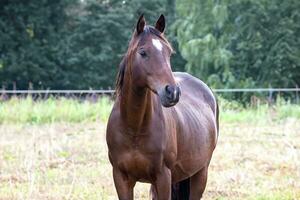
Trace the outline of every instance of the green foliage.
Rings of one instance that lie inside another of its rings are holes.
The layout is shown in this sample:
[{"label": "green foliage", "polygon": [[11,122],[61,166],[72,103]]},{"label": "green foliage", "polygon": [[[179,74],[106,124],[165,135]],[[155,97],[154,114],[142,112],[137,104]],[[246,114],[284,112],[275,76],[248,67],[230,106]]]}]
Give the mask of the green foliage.
[{"label": "green foliage", "polygon": [[[232,75],[229,66],[229,62],[232,56],[232,54],[226,47],[228,40],[227,34],[221,34],[229,28],[226,23],[228,18],[227,8],[226,6],[229,1],[216,2],[207,0],[200,3],[192,0],[186,1],[182,1],[178,0],[176,6],[179,17],[176,23],[176,27],[178,36],[179,47],[182,52],[183,57],[188,61],[186,65],[186,70],[191,73],[200,78],[207,81],[215,87],[221,86],[222,82],[232,81]],[[220,70],[224,73],[219,74]]]},{"label": "green foliage", "polygon": [[[158,14],[156,13],[164,12],[164,6],[162,2],[158,1],[149,3],[148,1],[106,1],[88,0],[83,8],[78,12],[79,14],[72,16],[74,19],[74,25],[71,36],[67,38],[67,42],[68,46],[65,46],[64,54],[67,56],[62,65],[72,70],[73,73],[69,73],[67,79],[68,81],[66,87],[71,88],[75,85],[81,89],[94,86],[98,88],[112,86],[114,83],[114,78],[120,61],[127,48],[127,44],[134,28],[137,18],[140,13],[144,13],[152,21]],[[79,79],[83,79],[84,85],[76,84]]]},{"label": "green foliage", "polygon": [[[100,0],[53,0],[32,0],[28,3],[21,0],[4,0],[0,4],[0,83],[11,89],[14,85],[19,89],[27,89],[30,81],[36,89],[87,89],[91,88],[95,89],[113,87],[116,72],[121,58],[125,52],[131,35],[134,29],[138,16],[143,12],[149,23],[154,24],[161,12],[170,16],[167,25],[171,26],[173,19],[172,6],[168,6],[169,0],[160,1],[134,0],[121,1],[117,0],[104,1]],[[178,52],[173,62],[175,66],[184,65],[183,60]],[[175,35],[167,32],[176,46]]]},{"label": "green foliage", "polygon": [[182,52],[183,57],[188,61],[186,65],[186,70],[206,81],[212,86],[216,88],[257,87],[295,87],[296,84],[300,84],[300,16],[300,2],[296,0],[289,0],[285,1],[277,0],[272,1],[258,0],[253,0],[215,1],[205,0],[200,3],[196,0],[177,0],[176,8],[179,16],[176,25],[178,36],[179,47]]},{"label": "green foliage", "polygon": [[231,41],[230,48],[235,55],[232,61],[232,65],[234,68],[235,77],[238,77],[238,81],[247,85],[243,80],[253,81],[247,84],[257,85],[263,87],[267,87],[270,85],[274,87],[295,87],[296,84],[300,85],[300,39],[300,24],[298,23],[300,19],[300,2],[293,0],[281,1],[277,0],[273,1],[252,1],[242,1],[242,3],[230,5],[229,9],[231,12],[235,11],[239,11],[237,16],[233,16],[235,19],[234,27],[235,32],[232,37],[237,38]]},{"label": "green foliage", "polygon": [[60,1],[56,0],[52,1],[41,1],[37,0],[33,1],[9,0],[5,0],[0,2],[0,61],[1,65],[0,70],[0,83],[12,87],[12,83],[14,82],[21,88],[28,88],[28,83],[31,82],[38,85],[48,84],[55,80],[60,73],[60,71],[57,67],[56,53],[58,50],[58,46],[64,27],[64,22],[67,16],[64,11],[65,6],[68,4],[68,0]]},{"label": "green foliage", "polygon": [[[127,47],[130,36],[135,27],[136,20],[140,14],[144,13],[149,24],[154,24],[160,14],[165,13],[167,20],[166,34],[177,52],[171,60],[174,71],[187,71],[202,79],[214,88],[281,87],[293,87],[300,84],[300,1],[296,0],[275,0],[271,1],[263,0],[204,0],[200,2],[196,0],[127,0],[123,1],[115,0],[33,0],[29,1],[15,0],[1,0],[0,8],[0,83],[7,88],[28,89],[31,82],[35,89],[93,89],[113,87],[118,65]],[[229,98],[249,98],[245,95],[239,96],[235,94]]]}]

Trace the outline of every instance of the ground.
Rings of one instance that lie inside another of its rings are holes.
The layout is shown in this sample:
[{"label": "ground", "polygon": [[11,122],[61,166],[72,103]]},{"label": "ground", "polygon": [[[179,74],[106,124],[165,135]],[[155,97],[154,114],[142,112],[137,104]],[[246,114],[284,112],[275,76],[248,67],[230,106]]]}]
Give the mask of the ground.
[{"label": "ground", "polygon": [[[113,183],[111,169],[108,159],[105,138],[105,122],[90,122],[86,123],[56,123],[40,125],[18,124],[0,124],[0,200],[11,199],[51,199],[55,200],[66,199],[94,199],[113,200],[117,199]],[[216,199],[221,200],[228,199],[270,199],[286,199],[293,200],[300,199],[300,121],[292,118],[288,118],[280,121],[264,123],[221,123],[220,137],[209,170],[209,177],[207,187],[203,199],[208,200]],[[137,184],[135,191],[135,199],[148,199],[149,185],[145,184]]]}]

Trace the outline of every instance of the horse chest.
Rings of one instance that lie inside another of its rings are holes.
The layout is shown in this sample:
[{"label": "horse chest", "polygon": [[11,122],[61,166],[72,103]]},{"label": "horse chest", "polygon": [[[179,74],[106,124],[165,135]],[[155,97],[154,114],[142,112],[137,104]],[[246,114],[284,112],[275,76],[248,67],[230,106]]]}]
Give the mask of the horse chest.
[{"label": "horse chest", "polygon": [[154,156],[150,154],[146,154],[142,152],[137,149],[133,149],[119,155],[117,160],[117,164],[118,168],[125,172],[129,175],[134,177],[138,180],[146,182],[150,182],[153,177],[154,172],[156,171],[157,166],[161,166],[159,164],[160,156],[156,159],[157,155],[155,156]]}]

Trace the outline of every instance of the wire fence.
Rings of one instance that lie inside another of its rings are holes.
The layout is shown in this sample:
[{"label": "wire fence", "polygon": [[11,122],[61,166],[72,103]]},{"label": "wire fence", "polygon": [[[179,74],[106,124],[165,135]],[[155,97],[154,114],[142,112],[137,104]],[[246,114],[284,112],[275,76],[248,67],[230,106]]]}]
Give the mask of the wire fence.
[{"label": "wire fence", "polygon": [[[69,93],[76,94],[114,94],[115,90],[110,89],[104,90],[5,90],[1,89],[0,92],[2,94],[71,94]],[[300,88],[234,88],[232,89],[211,89],[215,92],[218,93],[237,92],[300,92]]]},{"label": "wire fence", "polygon": [[[86,98],[90,99],[95,100],[102,96],[108,96],[112,97],[116,91],[111,89],[91,90],[9,90],[1,89],[0,94],[1,99],[7,99],[13,96],[20,96],[20,97],[29,95],[35,98],[40,98],[45,99],[49,97],[49,96],[74,98]],[[268,100],[273,99],[276,94],[288,93],[292,95],[298,105],[299,101],[300,103],[299,96],[300,88],[235,88],[229,89],[212,89],[214,93],[220,94],[233,93],[252,93],[254,97],[257,93],[266,95]]]},{"label": "wire fence", "polygon": [[1,90],[1,94],[3,95],[4,94],[97,94],[106,95],[104,94],[110,95],[114,94],[115,90],[110,90],[111,89],[107,90]]}]

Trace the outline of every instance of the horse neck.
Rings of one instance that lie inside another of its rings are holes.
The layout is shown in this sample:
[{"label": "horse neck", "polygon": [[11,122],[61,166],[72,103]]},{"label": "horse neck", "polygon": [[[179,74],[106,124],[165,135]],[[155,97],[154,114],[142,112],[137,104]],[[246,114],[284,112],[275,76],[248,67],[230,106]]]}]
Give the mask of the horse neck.
[{"label": "horse neck", "polygon": [[148,89],[144,88],[143,89],[136,87],[132,80],[125,80],[120,98],[120,104],[121,116],[127,130],[127,134],[134,135],[144,134],[144,129],[149,125],[151,118],[153,114],[153,96],[152,92]]}]

